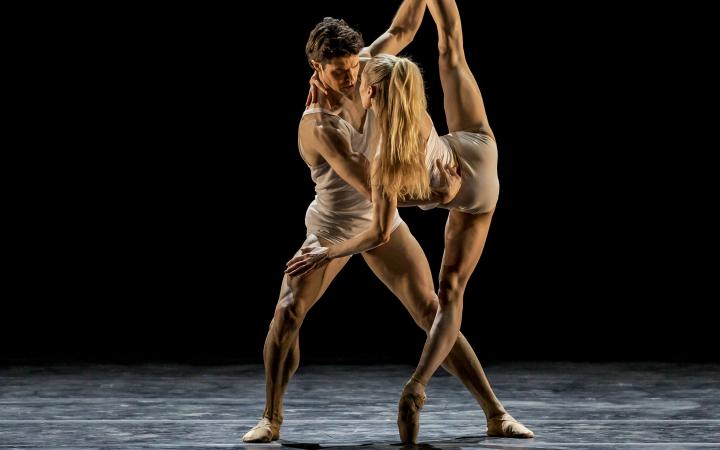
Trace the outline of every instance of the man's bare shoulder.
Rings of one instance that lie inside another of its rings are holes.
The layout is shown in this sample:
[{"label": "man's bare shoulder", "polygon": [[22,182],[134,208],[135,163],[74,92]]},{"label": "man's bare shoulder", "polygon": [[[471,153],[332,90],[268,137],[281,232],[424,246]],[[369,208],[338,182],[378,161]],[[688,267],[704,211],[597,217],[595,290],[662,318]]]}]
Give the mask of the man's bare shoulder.
[{"label": "man's bare shoulder", "polygon": [[299,135],[301,139],[307,138],[310,139],[325,139],[329,137],[336,136],[338,133],[343,134],[344,128],[341,124],[341,119],[335,115],[321,112],[317,112],[304,115],[299,124]]}]

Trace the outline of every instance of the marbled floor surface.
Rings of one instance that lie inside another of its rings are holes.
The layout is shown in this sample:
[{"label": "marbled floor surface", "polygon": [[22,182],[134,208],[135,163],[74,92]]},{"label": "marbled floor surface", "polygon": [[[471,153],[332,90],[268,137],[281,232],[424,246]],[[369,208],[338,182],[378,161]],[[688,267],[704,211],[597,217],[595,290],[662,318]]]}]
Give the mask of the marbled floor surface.
[{"label": "marbled floor surface", "polygon": [[[262,366],[69,366],[43,367],[18,366],[0,367],[0,448],[273,448],[281,446],[299,448],[400,448],[396,425],[396,404],[400,390],[413,368],[406,366],[302,366],[291,383],[287,397],[282,439],[272,444],[244,444],[240,437],[257,422],[263,410],[264,382]],[[720,448],[720,365],[637,363],[501,363],[485,368],[497,394],[510,413],[537,433],[535,439],[523,440],[486,437],[484,414],[459,381],[440,371],[427,388],[428,401],[423,411],[419,448],[478,449],[578,449],[641,448],[645,449]]]}]

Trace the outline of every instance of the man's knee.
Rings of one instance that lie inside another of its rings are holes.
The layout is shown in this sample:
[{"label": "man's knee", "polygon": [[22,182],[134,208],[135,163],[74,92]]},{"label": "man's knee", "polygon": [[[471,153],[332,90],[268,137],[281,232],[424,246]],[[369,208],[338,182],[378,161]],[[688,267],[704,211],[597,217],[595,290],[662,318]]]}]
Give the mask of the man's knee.
[{"label": "man's knee", "polygon": [[305,312],[301,305],[301,303],[294,299],[288,299],[280,302],[276,308],[273,322],[280,331],[281,333],[296,332],[300,327],[304,319]]},{"label": "man's knee", "polygon": [[435,319],[437,312],[439,306],[438,301],[436,296],[433,296],[432,300],[426,303],[419,313],[416,319],[417,324],[426,332],[430,332],[429,331]]}]

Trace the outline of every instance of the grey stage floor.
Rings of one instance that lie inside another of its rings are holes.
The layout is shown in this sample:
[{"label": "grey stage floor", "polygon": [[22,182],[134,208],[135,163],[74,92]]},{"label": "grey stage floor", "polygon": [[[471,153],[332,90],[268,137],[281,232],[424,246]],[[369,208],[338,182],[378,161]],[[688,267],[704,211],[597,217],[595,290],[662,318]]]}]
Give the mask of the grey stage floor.
[{"label": "grey stage floor", "polygon": [[[402,366],[302,366],[289,390],[281,442],[263,445],[244,445],[239,438],[261,415],[264,396],[263,375],[261,366],[66,366],[45,368],[16,366],[0,368],[0,447],[21,448],[267,448],[285,446],[300,448],[350,447],[400,449],[395,423],[396,400],[411,368]],[[427,390],[428,402],[423,412],[420,438],[426,448],[523,448],[604,448],[720,448],[720,365],[630,364],[506,363],[489,366],[487,371],[499,397],[513,415],[535,431],[536,439],[522,440],[486,437],[484,415],[459,382],[443,373],[435,376]]]}]

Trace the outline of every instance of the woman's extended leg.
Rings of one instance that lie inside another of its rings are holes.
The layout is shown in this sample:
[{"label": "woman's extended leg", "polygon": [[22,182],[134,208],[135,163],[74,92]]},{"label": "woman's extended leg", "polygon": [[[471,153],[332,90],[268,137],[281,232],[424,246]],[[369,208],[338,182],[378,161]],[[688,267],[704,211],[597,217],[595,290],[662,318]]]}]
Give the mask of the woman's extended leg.
[{"label": "woman's extended leg", "polygon": [[449,131],[472,131],[484,133],[494,138],[490,128],[482,96],[478,85],[467,63],[464,52],[461,22],[458,9],[454,0],[428,0],[428,7],[436,24],[438,33],[439,71],[444,97],[444,108]]}]

